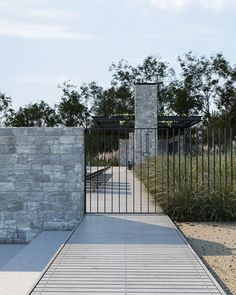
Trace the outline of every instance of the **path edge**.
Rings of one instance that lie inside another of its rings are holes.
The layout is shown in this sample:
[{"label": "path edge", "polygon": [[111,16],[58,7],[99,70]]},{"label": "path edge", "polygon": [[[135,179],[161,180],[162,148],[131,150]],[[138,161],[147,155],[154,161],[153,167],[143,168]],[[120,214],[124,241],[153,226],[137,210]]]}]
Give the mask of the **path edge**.
[{"label": "path edge", "polygon": [[80,219],[78,223],[75,227],[71,232],[65,241],[59,248],[55,253],[43,270],[35,281],[32,285],[29,290],[26,294],[27,295],[31,295],[32,293],[35,289],[38,284],[45,274],[57,257],[68,242],[81,223],[83,220],[85,216],[85,213],[84,216]]},{"label": "path edge", "polygon": [[176,229],[178,234],[180,237],[186,244],[192,254],[197,260],[208,276],[212,281],[216,287],[222,295],[227,295],[226,293],[217,281],[216,279],[198,255],[194,250],[187,240],[183,234],[178,228],[176,225],[171,219],[168,215],[166,215],[170,222],[174,225]]}]

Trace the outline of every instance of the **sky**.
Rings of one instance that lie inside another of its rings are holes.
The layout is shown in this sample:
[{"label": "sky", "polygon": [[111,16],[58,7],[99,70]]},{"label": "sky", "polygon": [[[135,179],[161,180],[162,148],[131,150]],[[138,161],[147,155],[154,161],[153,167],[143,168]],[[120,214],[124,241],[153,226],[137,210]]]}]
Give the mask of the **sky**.
[{"label": "sky", "polygon": [[126,59],[132,64],[137,64],[150,54],[158,54],[176,68],[176,57],[191,50],[197,54],[210,55],[221,51],[232,64],[236,64],[236,43],[235,39],[236,23],[236,0],[0,0],[0,91],[12,97],[14,108],[44,99],[52,106],[60,100],[61,90],[56,87],[64,81],[69,80],[76,84],[80,84],[84,82],[97,81],[100,85],[107,87],[111,79],[111,74],[108,69],[112,62],[117,62],[122,59]]}]

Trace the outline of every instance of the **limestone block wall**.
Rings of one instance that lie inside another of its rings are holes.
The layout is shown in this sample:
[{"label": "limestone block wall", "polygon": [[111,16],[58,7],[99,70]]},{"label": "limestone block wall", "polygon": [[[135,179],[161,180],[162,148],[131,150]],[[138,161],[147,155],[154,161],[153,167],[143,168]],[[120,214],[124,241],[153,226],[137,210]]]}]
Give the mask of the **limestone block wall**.
[{"label": "limestone block wall", "polygon": [[157,101],[157,84],[155,83],[141,83],[135,85],[135,128],[157,128],[157,118],[158,114]]},{"label": "limestone block wall", "polygon": [[129,140],[127,139],[120,139],[119,142],[119,165],[122,166],[127,166],[128,160],[128,152]]},{"label": "limestone block wall", "polygon": [[0,128],[0,242],[28,242],[43,230],[68,230],[73,228],[84,213],[84,130],[80,128]]},{"label": "limestone block wall", "polygon": [[157,84],[153,83],[141,83],[135,85],[135,162],[137,163],[141,162],[147,158],[157,153],[158,145],[157,123],[158,119],[157,94]]},{"label": "limestone block wall", "polygon": [[129,133],[129,138],[125,139],[120,139],[119,142],[119,157],[120,155],[119,161],[119,165],[122,166],[127,166],[129,161],[133,163],[134,161],[134,133],[132,132]]}]

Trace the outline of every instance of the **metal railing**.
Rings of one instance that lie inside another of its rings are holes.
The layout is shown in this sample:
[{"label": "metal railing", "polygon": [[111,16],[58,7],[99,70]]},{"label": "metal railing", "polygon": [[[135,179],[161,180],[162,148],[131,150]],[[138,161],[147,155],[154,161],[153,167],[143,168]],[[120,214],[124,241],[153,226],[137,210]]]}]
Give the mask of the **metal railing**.
[{"label": "metal railing", "polygon": [[[168,210],[170,198],[178,194],[184,196],[193,194],[200,195],[212,194],[214,192],[234,191],[236,182],[235,159],[236,148],[235,133],[233,129],[207,127],[184,129],[177,129],[167,128],[163,129],[147,128],[138,128],[134,129],[122,127],[115,129],[89,129],[86,133],[86,163],[91,174],[102,169],[106,168],[101,175],[99,184],[95,190],[91,180],[87,180],[86,199],[86,211],[92,213],[156,213]],[[166,205],[162,206],[165,200]]]}]

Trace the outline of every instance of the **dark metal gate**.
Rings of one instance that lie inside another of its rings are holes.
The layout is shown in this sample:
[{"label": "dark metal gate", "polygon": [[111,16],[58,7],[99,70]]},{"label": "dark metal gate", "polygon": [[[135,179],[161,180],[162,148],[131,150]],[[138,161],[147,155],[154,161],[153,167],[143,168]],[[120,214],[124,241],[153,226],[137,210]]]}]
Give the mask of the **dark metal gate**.
[{"label": "dark metal gate", "polygon": [[186,199],[191,193],[204,194],[232,188],[234,184],[235,151],[234,144],[234,133],[232,129],[196,128],[165,128],[161,129],[129,128],[86,129],[86,213],[159,213],[168,211],[175,201],[176,196],[182,195]]},{"label": "dark metal gate", "polygon": [[[152,147],[153,157],[157,151],[157,140],[155,143],[155,135],[158,132],[154,129],[136,129],[136,133],[133,129],[121,128],[115,129],[89,129],[86,133],[86,170],[87,174],[86,189],[86,213],[155,213],[160,212],[160,207],[154,203],[150,193],[145,187],[144,183],[139,179],[138,170],[142,173],[140,163],[145,159],[149,159],[150,151]],[[150,143],[150,134],[154,135],[152,145]],[[156,144],[156,148],[152,146]]]}]

